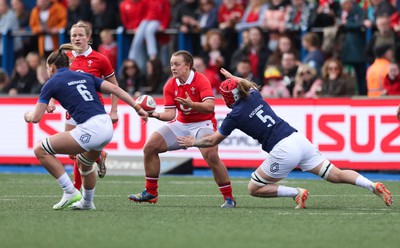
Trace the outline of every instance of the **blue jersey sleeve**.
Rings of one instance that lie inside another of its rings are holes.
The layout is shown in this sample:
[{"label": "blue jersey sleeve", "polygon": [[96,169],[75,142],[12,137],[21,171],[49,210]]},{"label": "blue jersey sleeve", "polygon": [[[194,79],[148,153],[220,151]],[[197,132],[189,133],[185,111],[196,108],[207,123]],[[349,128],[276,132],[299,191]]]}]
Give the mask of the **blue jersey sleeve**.
[{"label": "blue jersey sleeve", "polygon": [[54,84],[52,79],[49,79],[44,85],[40,93],[39,97],[38,102],[46,104],[48,104],[50,100],[53,96],[53,91],[54,87],[53,86]]}]

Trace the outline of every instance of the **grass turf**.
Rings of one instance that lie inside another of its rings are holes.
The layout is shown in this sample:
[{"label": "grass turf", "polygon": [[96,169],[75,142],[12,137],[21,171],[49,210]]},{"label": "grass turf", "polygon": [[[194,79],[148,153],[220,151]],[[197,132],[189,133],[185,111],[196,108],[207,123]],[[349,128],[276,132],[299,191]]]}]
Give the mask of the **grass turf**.
[{"label": "grass turf", "polygon": [[68,209],[60,211],[52,210],[52,206],[60,200],[62,190],[50,175],[22,175],[0,174],[0,247],[7,248],[27,247],[31,248],[40,247],[117,247],[192,247],[309,247],[378,247],[382,248],[399,247],[400,241],[400,207],[397,200],[400,191],[398,182],[383,182],[394,195],[394,204],[388,209],[380,199],[365,189],[348,185],[335,185],[319,180],[286,180],[281,183],[290,186],[307,188],[310,192],[307,209],[295,210],[294,201],[290,198],[281,198],[265,199],[252,197],[247,194],[247,178],[232,179],[233,187],[238,205],[237,209],[222,209],[218,207],[224,202],[212,178],[163,176],[159,182],[159,201],[156,205],[145,203],[141,204],[130,202],[127,197],[130,193],[137,193],[143,190],[144,177],[126,177],[108,176],[98,180],[95,199],[96,211],[73,211]]}]

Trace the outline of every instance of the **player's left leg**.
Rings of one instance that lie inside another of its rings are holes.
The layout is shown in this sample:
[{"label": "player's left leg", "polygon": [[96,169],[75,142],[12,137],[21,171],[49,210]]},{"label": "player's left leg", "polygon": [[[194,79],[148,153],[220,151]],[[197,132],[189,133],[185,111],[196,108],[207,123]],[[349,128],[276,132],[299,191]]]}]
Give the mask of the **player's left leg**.
[{"label": "player's left leg", "polygon": [[224,204],[220,207],[225,208],[232,208],[236,207],[236,203],[233,196],[232,192],[232,188],[230,180],[227,169],[223,162],[221,160],[218,154],[218,148],[216,145],[215,147],[205,148],[199,148],[200,151],[203,157],[211,169],[215,180],[224,199]]},{"label": "player's left leg", "polygon": [[350,184],[365,188],[372,192],[383,200],[386,205],[389,206],[392,204],[392,195],[382,182],[375,182],[375,183],[371,181],[367,178],[361,175],[357,172],[353,170],[342,170],[333,165],[330,161],[326,159],[323,162],[313,169],[310,172],[321,177],[326,180],[333,183],[343,183]]},{"label": "player's left leg", "polygon": [[82,199],[72,204],[70,207],[73,210],[94,210],[96,209],[93,203],[94,193],[95,192],[96,176],[95,171],[97,167],[93,165],[94,163],[94,159],[100,155],[100,151],[91,151],[82,153],[77,155],[78,165],[80,169],[80,173],[82,176],[83,187],[82,190]]}]

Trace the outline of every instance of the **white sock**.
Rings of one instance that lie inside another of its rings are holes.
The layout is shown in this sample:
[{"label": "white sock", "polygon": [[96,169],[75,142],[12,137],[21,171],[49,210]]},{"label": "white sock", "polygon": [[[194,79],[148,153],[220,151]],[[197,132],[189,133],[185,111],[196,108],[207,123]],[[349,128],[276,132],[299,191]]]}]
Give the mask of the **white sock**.
[{"label": "white sock", "polygon": [[64,174],[57,179],[57,181],[61,187],[64,191],[64,192],[68,194],[72,194],[76,192],[77,191],[72,182],[67,173],[65,172]]},{"label": "white sock", "polygon": [[280,197],[295,197],[298,193],[298,192],[297,188],[290,187],[279,185],[277,189],[277,196]]},{"label": "white sock", "polygon": [[82,187],[82,196],[83,204],[86,205],[90,205],[93,201],[95,189],[89,190],[86,189]]},{"label": "white sock", "polygon": [[371,186],[371,185],[373,182],[361,175],[357,177],[356,180],[355,184],[358,186],[365,188],[371,191],[372,193],[373,191],[373,190]]}]

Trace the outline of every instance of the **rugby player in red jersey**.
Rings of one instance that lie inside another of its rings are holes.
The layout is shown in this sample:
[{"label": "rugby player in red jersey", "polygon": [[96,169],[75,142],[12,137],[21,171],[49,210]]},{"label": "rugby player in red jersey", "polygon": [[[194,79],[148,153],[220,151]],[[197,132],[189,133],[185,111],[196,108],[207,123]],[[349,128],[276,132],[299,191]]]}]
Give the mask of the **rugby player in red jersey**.
[{"label": "rugby player in red jersey", "polygon": [[[173,77],[164,85],[164,111],[160,112],[154,112],[149,116],[168,123],[160,128],[150,136],[144,147],[144,156],[145,178],[146,180],[145,189],[142,193],[130,195],[129,199],[136,202],[143,202],[156,203],[158,200],[158,182],[160,171],[160,159],[159,154],[164,152],[182,149],[186,149],[186,146],[180,146],[177,142],[177,137],[191,135],[199,138],[212,134],[216,128],[216,122],[214,109],[215,105],[213,92],[209,81],[203,74],[196,72],[193,68],[193,58],[191,54],[185,51],[178,51],[171,55],[171,70]],[[237,205],[232,194],[232,189],[229,176],[226,167],[220,159],[218,153],[218,146],[206,148],[199,148],[203,157],[211,168],[216,182],[224,199],[223,208],[233,208]]]}]

